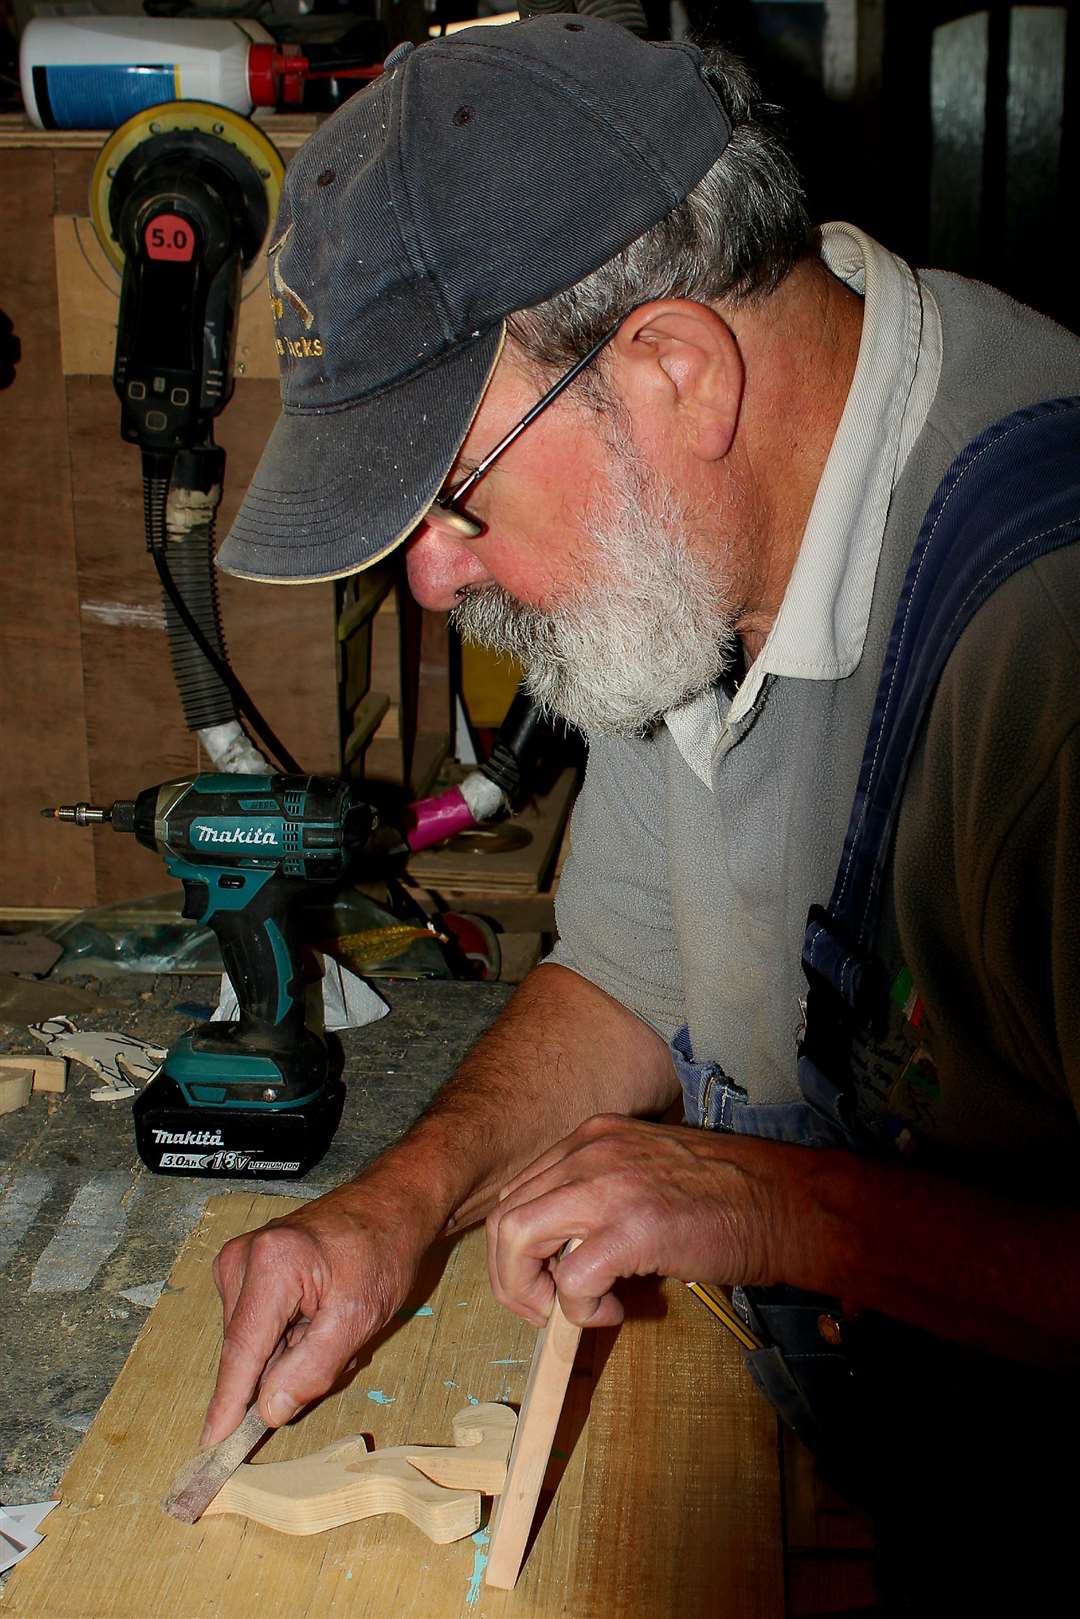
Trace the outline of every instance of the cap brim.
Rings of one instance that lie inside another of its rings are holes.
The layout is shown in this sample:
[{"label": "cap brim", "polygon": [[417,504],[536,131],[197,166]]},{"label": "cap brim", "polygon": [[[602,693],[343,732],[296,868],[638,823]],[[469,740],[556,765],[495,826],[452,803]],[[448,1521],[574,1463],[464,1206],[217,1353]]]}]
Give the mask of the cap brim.
[{"label": "cap brim", "polygon": [[283,413],[273,431],[236,518],[217,555],[217,565],[231,575],[266,582],[297,583],[338,578],[372,565],[399,545],[413,531],[442,488],[480,404],[504,343],[504,324],[392,388],[355,405],[326,412]]}]

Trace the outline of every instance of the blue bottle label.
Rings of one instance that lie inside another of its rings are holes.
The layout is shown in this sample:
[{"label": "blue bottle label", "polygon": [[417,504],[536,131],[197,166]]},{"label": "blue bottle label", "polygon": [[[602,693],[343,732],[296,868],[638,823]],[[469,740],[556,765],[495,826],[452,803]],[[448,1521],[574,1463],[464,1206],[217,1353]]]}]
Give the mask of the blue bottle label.
[{"label": "blue bottle label", "polygon": [[59,129],[112,129],[147,108],[179,97],[179,74],[176,66],[165,64],[82,64],[33,68],[33,85],[39,112],[45,127]]}]

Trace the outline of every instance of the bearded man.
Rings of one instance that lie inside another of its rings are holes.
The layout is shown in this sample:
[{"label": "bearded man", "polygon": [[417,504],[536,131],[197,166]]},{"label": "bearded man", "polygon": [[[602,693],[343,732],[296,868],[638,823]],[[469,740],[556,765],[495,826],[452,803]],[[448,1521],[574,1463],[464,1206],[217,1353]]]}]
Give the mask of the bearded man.
[{"label": "bearded man", "polygon": [[646,1272],[728,1285],[765,1346],[748,1357],[753,1378],[845,1484],[879,1515],[891,1611],[972,1612],[1052,1589],[1067,1542],[1067,1496],[1030,1457],[1072,1422],[1069,1376],[1080,1346],[1078,797],[1080,793],[1076,462],[1080,344],[990,289],[908,266],[852,226],[810,227],[792,163],[739,63],[686,46],[644,44],[603,21],[553,15],[393,53],[382,80],[331,118],[291,164],[270,264],[286,408],[220,560],[232,573],[282,581],[345,576],[405,543],[411,589],[426,607],[451,608],[462,633],[520,657],[535,697],[588,735],[589,760],[558,904],[559,942],[410,1133],[353,1181],[223,1250],[216,1264],[227,1328],[206,1440],[228,1433],[259,1386],[260,1412],[276,1426],[319,1395],[405,1298],[424,1250],[440,1233],[488,1216],[495,1295],[539,1326],[557,1289],[568,1318],[589,1327],[619,1320],[618,1278]]}]

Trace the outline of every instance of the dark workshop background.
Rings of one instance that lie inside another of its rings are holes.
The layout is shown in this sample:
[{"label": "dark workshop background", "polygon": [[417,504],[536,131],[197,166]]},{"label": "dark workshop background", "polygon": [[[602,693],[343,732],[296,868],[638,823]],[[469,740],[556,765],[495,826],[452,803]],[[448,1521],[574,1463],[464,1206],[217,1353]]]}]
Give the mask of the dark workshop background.
[{"label": "dark workshop background", "polygon": [[[75,907],[162,890],[160,863],[124,840],[41,834],[40,805],[83,798],[110,800],[196,766],[196,748],[183,723],[168,658],[155,576],[144,553],[138,457],[121,442],[107,355],[91,366],[75,352],[80,299],[97,291],[87,269],[63,258],[86,218],[88,174],[104,137],[37,135],[23,121],[17,97],[16,33],[34,10],[34,0],[0,2],[0,437],[4,464],[0,591],[3,775],[0,907]],[[1080,288],[1071,251],[1077,183],[1080,24],[1067,5],[947,5],[885,0],[648,0],[651,26],[736,45],[757,68],[773,98],[786,104],[817,217],[850,218],[911,260],[989,280],[1073,327],[1080,325]],[[428,764],[451,735],[443,638],[437,623],[409,630],[414,689],[402,684],[398,652],[406,626],[392,588],[370,624],[354,593],[327,584],[282,590],[224,580],[222,613],[235,667],[288,745],[311,768],[388,774],[415,789],[424,784],[403,754],[403,733],[426,731]],[[252,9],[282,36],[330,38],[363,26],[372,39],[420,38],[430,19],[419,0],[373,0],[373,7],[342,7],[333,1],[257,0]],[[229,459],[221,528],[227,525],[277,413],[273,376],[248,372],[218,425]],[[135,0],[74,0],[71,10],[138,10]],[[439,0],[438,22],[471,15],[475,0]],[[388,703],[370,737],[359,721],[381,691]],[[193,14],[183,0],[148,0],[162,14]],[[306,137],[295,121],[285,157]]]}]

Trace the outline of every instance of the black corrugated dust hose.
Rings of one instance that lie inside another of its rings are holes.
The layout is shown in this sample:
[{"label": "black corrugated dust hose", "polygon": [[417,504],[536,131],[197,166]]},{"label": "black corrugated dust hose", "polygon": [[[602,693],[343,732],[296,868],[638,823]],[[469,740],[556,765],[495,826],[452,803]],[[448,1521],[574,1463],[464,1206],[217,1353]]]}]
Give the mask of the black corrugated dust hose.
[{"label": "black corrugated dust hose", "polygon": [[171,657],[187,723],[193,731],[224,724],[242,714],[286,772],[300,773],[300,767],[269,726],[226,661],[213,560],[214,517],[223,473],[224,452],[213,446],[195,451],[185,451],[173,456],[143,451],[144,509],[147,545],[162,583]]},{"label": "black corrugated dust hose", "polygon": [[[168,569],[177,591],[220,661],[225,658],[213,557],[214,516],[223,473],[224,453],[214,449],[176,455],[165,510]],[[172,664],[187,723],[191,730],[227,723],[237,717],[235,701],[228,687],[187,628],[168,590],[163,592]]]}]

